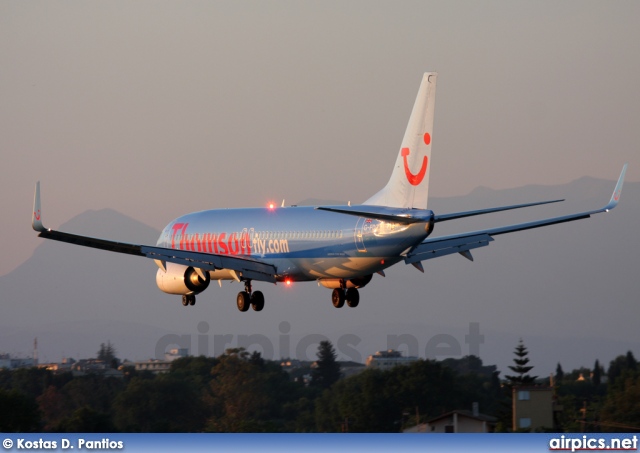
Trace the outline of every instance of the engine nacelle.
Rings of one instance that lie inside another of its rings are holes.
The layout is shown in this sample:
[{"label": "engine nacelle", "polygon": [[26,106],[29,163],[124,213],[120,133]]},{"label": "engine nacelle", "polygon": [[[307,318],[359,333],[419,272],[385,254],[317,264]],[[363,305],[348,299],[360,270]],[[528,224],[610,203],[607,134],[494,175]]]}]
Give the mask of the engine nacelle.
[{"label": "engine nacelle", "polygon": [[[371,280],[373,276],[372,274],[352,279],[344,280],[346,288],[361,288],[367,285]],[[325,287],[332,289],[341,288],[341,279],[320,279],[319,283]]]},{"label": "engine nacelle", "polygon": [[164,292],[170,294],[182,295],[191,294],[199,294],[207,288],[210,282],[210,277],[208,272],[204,272],[205,278],[204,280],[200,277],[194,268],[178,264],[166,262],[166,272],[162,269],[158,269],[156,276],[156,282],[159,289]]}]

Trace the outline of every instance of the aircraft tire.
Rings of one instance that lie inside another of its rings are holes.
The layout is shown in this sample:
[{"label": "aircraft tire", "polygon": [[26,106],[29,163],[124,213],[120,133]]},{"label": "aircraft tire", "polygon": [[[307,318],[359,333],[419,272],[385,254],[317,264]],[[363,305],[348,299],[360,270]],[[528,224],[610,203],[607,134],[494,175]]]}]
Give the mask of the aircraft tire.
[{"label": "aircraft tire", "polygon": [[188,306],[189,304],[189,300],[188,295],[183,295],[182,298],[182,305],[184,306]]},{"label": "aircraft tire", "polygon": [[245,291],[242,291],[238,293],[237,298],[237,307],[241,312],[245,312],[249,309],[250,303],[250,297],[249,293]]},{"label": "aircraft tire", "polygon": [[196,298],[195,294],[191,294],[189,298],[189,305],[194,306],[196,302]]},{"label": "aircraft tire", "polygon": [[339,308],[343,307],[345,302],[345,295],[344,290],[336,288],[335,288],[332,293],[332,302],[334,307]]},{"label": "aircraft tire", "polygon": [[256,291],[251,294],[251,305],[253,309],[253,310],[258,312],[262,310],[264,308],[264,304],[265,302],[263,293],[260,291]]},{"label": "aircraft tire", "polygon": [[349,307],[354,308],[358,306],[359,305],[360,297],[358,289],[354,288],[348,288],[346,294],[346,302]]}]

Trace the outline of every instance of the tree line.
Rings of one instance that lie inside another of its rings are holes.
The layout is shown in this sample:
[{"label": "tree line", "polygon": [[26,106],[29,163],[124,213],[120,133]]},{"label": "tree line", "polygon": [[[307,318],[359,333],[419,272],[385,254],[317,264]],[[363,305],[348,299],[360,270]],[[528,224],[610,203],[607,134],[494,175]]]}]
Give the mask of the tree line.
[{"label": "tree line", "polygon": [[[122,378],[92,374],[74,376],[69,372],[57,374],[44,369],[32,368],[0,371],[0,432],[377,432],[397,432],[452,410],[471,409],[473,402],[478,403],[482,413],[495,416],[505,421],[501,428],[507,429],[510,396],[496,366],[486,366],[475,356],[440,361],[422,360],[388,370],[368,369],[348,378],[341,378],[335,351],[329,341],[319,345],[316,366],[309,370],[311,381],[283,370],[280,363],[263,359],[259,353],[250,353],[242,349],[230,349],[218,357],[185,357],[173,361],[169,373],[156,375],[127,367]],[[634,357],[630,352],[611,361],[603,384],[604,369],[600,370],[600,383],[590,369],[588,380],[576,381],[575,373],[557,373],[558,396],[566,408],[557,424],[560,430],[577,431],[589,422],[588,431],[624,431],[640,424],[640,374]],[[101,346],[102,357],[117,365],[112,345]],[[528,366],[521,355],[522,368]],[[520,368],[513,377],[522,376]]]}]

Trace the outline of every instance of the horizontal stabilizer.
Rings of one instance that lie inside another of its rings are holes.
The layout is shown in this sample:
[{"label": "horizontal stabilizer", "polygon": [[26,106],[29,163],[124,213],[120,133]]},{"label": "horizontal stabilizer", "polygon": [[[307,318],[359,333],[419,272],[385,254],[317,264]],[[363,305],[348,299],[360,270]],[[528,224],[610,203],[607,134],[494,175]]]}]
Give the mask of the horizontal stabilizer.
[{"label": "horizontal stabilizer", "polygon": [[423,222],[427,222],[432,218],[433,214],[430,210],[400,208],[394,208],[371,206],[361,206],[356,206],[316,207],[315,209],[355,216],[370,218],[387,222],[403,224],[411,224]]},{"label": "horizontal stabilizer", "polygon": [[434,222],[439,222],[456,219],[492,213],[529,207],[560,202],[565,201],[563,199],[539,202],[514,205],[478,210],[454,213],[449,214],[437,215],[434,218]]},{"label": "horizontal stabilizer", "polygon": [[488,245],[493,240],[493,236],[514,232],[521,231],[588,218],[597,213],[607,212],[615,207],[619,201],[627,165],[625,163],[610,200],[608,204],[602,208],[590,211],[535,221],[469,232],[455,235],[432,238],[428,238],[418,245],[411,249],[405,257],[405,263],[410,264],[424,260],[455,253],[459,253],[468,258],[467,254],[463,253],[472,249]]}]

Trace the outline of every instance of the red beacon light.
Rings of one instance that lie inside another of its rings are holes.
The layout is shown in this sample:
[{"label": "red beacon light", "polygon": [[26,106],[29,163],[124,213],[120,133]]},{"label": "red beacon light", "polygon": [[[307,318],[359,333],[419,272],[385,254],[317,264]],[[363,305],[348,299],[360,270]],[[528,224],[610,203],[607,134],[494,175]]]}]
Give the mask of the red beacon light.
[{"label": "red beacon light", "polygon": [[288,287],[292,285],[292,283],[291,279],[287,278],[286,280],[285,278],[285,285]]},{"label": "red beacon light", "polygon": [[[277,206],[276,205],[273,201],[269,201],[267,205],[267,208],[270,210],[275,210]],[[284,202],[285,204],[284,198],[280,207],[284,208],[285,206]]]}]

